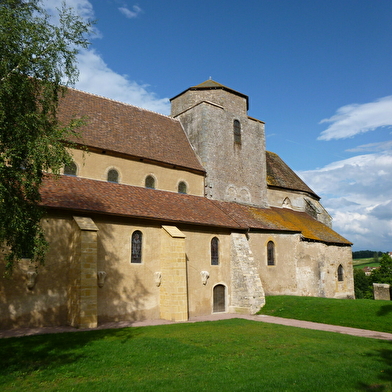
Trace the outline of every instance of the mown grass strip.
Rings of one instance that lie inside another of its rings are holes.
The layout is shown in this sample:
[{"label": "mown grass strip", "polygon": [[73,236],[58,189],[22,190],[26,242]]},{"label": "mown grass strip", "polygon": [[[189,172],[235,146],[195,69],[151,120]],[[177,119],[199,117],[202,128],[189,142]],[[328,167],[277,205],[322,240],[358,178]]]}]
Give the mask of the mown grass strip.
[{"label": "mown grass strip", "polygon": [[371,330],[392,333],[392,301],[379,301],[364,299],[358,299],[354,300],[308,297],[286,296],[268,296],[266,299],[266,304],[259,313],[268,315],[323,323]]},{"label": "mown grass strip", "polygon": [[1,359],[0,386],[1,391],[136,391],[272,391],[334,391],[392,391],[392,342],[317,331],[307,330],[238,319],[222,321],[100,331],[82,332],[35,336],[0,340]]}]

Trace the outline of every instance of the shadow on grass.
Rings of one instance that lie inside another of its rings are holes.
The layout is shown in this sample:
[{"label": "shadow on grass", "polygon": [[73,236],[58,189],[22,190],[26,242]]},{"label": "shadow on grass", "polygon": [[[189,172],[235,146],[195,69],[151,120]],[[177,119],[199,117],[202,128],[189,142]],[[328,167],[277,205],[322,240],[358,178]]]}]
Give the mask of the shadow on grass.
[{"label": "shadow on grass", "polygon": [[377,315],[378,316],[384,316],[390,313],[392,313],[392,304],[390,305],[384,305],[378,310]]},{"label": "shadow on grass", "polygon": [[61,366],[79,361],[88,356],[85,349],[90,343],[105,339],[120,339],[123,344],[141,333],[139,328],[124,328],[116,330],[105,330],[65,333],[33,336],[17,338],[0,339],[0,346],[1,357],[0,362],[0,385],[2,384],[1,379],[5,379],[14,376],[26,376],[35,371],[42,370],[55,370]]},{"label": "shadow on grass", "polygon": [[[389,349],[380,349],[373,353],[369,354],[369,356],[375,356],[379,358],[379,361],[383,363],[385,367],[381,372],[378,377],[380,381],[380,383],[369,384],[361,383],[358,384],[359,390],[364,391],[369,391],[384,392],[391,391],[392,377],[392,347]],[[390,344],[392,345],[392,341]]]}]

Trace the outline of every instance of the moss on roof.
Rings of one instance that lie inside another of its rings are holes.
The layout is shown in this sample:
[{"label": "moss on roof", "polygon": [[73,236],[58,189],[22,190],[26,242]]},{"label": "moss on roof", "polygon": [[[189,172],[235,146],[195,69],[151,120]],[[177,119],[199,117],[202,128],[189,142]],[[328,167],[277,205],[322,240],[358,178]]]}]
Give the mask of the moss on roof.
[{"label": "moss on roof", "polygon": [[222,202],[201,197],[126,185],[69,176],[61,176],[59,180],[47,175],[41,189],[42,204],[47,207],[90,213],[96,213],[135,218],[218,227],[224,227],[239,230],[254,230],[301,233],[305,239],[323,242],[329,244],[351,245],[351,243],[330,228],[305,213],[283,208],[259,208],[228,202]]}]

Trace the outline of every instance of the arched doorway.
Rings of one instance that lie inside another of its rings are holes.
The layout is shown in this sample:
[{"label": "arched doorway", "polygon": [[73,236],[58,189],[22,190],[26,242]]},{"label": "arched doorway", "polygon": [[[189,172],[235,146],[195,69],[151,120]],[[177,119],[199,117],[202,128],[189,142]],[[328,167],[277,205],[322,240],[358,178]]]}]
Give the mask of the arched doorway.
[{"label": "arched doorway", "polygon": [[219,312],[225,312],[226,310],[226,287],[223,285],[219,284],[214,287],[213,292],[213,311],[214,313]]}]

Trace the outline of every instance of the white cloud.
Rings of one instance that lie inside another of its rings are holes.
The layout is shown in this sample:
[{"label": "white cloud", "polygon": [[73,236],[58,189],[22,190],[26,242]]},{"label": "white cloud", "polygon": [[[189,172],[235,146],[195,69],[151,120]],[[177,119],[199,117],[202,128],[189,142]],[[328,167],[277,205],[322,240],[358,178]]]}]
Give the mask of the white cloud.
[{"label": "white cloud", "polygon": [[354,243],[354,249],[388,250],[392,251],[392,151],[384,151],[380,153],[361,155],[332,163],[320,169],[298,172],[299,176],[317,193],[322,197],[322,202],[333,218],[333,228],[349,240]]},{"label": "white cloud", "polygon": [[363,145],[358,146],[354,148],[345,150],[348,152],[366,152],[379,151],[392,150],[392,140],[388,141],[374,143],[371,143]]},{"label": "white cloud", "polygon": [[[87,49],[80,52],[77,58],[78,62],[79,76],[79,80],[75,86],[78,89],[137,106],[164,114],[170,114],[170,106],[168,98],[158,98],[154,92],[149,91],[149,86],[146,84],[140,84],[132,80],[126,75],[121,75],[112,70],[105,62],[99,53],[92,49]],[[76,13],[86,20],[91,20],[95,19],[93,5],[87,0],[66,0],[66,5],[74,9]],[[56,9],[61,9],[63,0],[43,0],[42,5],[52,16],[57,14]],[[138,6],[134,6],[133,8],[135,15],[143,11]],[[96,30],[93,38],[102,38],[101,34]],[[128,14],[128,18],[132,14]]]},{"label": "white cloud", "polygon": [[[73,8],[76,14],[77,14],[81,17],[86,20],[94,20],[94,13],[92,4],[87,0],[66,0],[65,3],[68,8]],[[47,11],[51,15],[57,15],[57,10],[62,8],[62,3],[63,5],[64,0],[41,0],[42,5]]]},{"label": "white cloud", "polygon": [[321,133],[318,139],[322,140],[341,139],[351,137],[357,134],[363,133],[374,130],[379,127],[392,126],[392,96],[386,96],[388,97],[381,98],[373,102],[362,104],[353,104],[344,106],[338,109],[335,115],[327,119],[322,120],[319,124],[326,123],[331,123],[327,129]]},{"label": "white cloud", "polygon": [[130,19],[138,17],[138,16],[142,11],[142,10],[139,6],[135,5],[132,7],[133,11],[130,10],[126,7],[119,7],[120,12],[128,18]]},{"label": "white cloud", "polygon": [[148,84],[141,85],[132,80],[126,75],[121,75],[110,69],[98,53],[94,49],[81,51],[78,56],[79,66],[79,79],[75,87],[81,90],[110,98],[154,111],[159,113],[166,114],[170,114],[170,104],[168,98],[158,98],[155,93],[148,90]]}]

